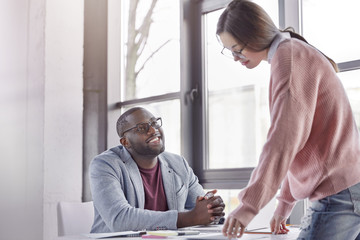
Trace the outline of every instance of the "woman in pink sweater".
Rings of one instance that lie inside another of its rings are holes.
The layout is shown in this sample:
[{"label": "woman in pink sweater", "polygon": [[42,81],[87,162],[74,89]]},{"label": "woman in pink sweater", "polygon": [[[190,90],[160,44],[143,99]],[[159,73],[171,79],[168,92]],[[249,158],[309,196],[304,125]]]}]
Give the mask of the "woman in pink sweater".
[{"label": "woman in pink sweater", "polygon": [[271,119],[271,126],[257,166],[254,170],[246,188],[239,193],[240,204],[226,219],[223,229],[224,235],[230,237],[241,237],[245,228],[254,217],[274,196],[281,184],[281,192],[278,198],[278,206],[270,223],[271,229],[275,234],[287,232],[286,222],[297,200],[308,198],[313,202],[309,214],[304,219],[299,239],[332,239],[360,240],[360,145],[359,134],[346,93],[337,75],[337,66],[332,60],[307,43],[303,37],[289,30],[280,31],[261,7],[248,0],[233,0],[220,16],[217,27],[217,33],[224,47],[223,51],[232,54],[233,58],[249,69],[257,67],[261,61],[268,61],[271,65],[271,75],[269,87],[269,100]]}]

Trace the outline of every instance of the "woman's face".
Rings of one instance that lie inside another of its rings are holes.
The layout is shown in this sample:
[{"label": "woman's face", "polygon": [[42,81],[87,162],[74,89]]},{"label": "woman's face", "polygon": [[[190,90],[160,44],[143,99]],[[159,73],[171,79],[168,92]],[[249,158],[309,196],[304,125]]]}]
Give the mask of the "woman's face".
[{"label": "woman's face", "polygon": [[[262,60],[267,60],[267,57],[268,49],[258,52],[251,51],[247,49],[246,45],[239,43],[238,42],[231,34],[227,32],[222,32],[224,33],[219,34],[220,39],[224,47],[232,52],[233,54],[234,61],[238,61],[249,69],[252,69],[259,65]],[[241,54],[237,53],[241,52]]]}]

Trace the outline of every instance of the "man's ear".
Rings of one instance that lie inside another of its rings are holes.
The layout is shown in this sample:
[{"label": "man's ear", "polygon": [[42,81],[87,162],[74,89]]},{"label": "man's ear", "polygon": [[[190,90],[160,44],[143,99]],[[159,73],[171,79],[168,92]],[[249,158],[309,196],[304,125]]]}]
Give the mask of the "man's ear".
[{"label": "man's ear", "polygon": [[121,139],[120,137],[120,141],[121,145],[123,145],[125,147],[129,147],[129,143],[126,137],[122,137]]}]

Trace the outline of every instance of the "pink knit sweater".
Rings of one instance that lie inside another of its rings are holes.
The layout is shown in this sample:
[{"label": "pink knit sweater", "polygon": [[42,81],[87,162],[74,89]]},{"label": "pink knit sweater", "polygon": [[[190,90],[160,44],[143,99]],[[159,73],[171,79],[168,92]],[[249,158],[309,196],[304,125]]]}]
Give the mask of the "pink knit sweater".
[{"label": "pink knit sweater", "polygon": [[282,183],[281,193],[278,198],[279,202],[275,214],[286,217],[290,215],[296,201],[307,198],[311,200],[317,200],[336,193],[360,182],[360,144],[359,135],[346,93],[336,73],[329,62],[321,53],[305,43],[296,39],[287,39],[280,43],[271,61],[271,75],[269,91],[271,126],[258,165],[254,170],[247,187],[238,194],[240,204],[230,215],[234,216],[246,227],[256,214],[273,198]]}]

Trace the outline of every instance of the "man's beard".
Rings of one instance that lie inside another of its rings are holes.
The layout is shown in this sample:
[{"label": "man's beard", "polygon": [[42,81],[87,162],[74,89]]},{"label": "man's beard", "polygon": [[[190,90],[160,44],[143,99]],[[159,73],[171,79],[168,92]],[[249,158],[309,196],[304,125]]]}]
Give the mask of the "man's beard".
[{"label": "man's beard", "polygon": [[134,152],[135,152],[139,155],[147,156],[151,156],[155,157],[162,153],[165,149],[165,145],[163,141],[162,147],[160,149],[156,148],[157,149],[151,148],[148,146],[146,146],[146,147],[135,144],[132,144],[132,148]]}]

